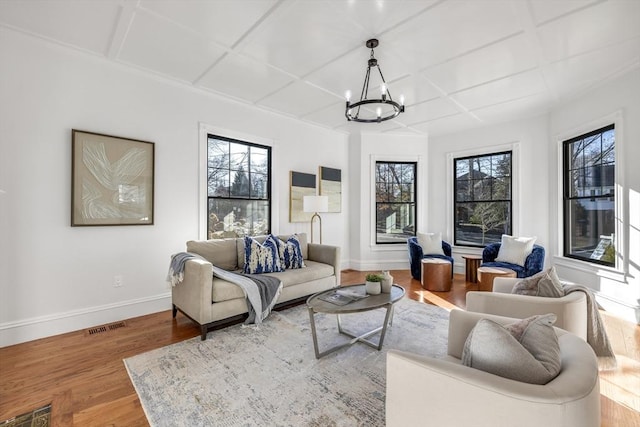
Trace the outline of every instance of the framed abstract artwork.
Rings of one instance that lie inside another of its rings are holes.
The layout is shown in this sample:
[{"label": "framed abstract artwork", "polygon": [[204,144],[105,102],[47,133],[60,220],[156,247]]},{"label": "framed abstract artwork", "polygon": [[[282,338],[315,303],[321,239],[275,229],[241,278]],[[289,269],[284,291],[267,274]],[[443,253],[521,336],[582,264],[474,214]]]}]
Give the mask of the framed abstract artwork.
[{"label": "framed abstract artwork", "polygon": [[73,129],[72,134],[72,177],[71,200],[71,226],[152,225],[154,220],[154,143],[82,131]]},{"label": "framed abstract artwork", "polygon": [[289,222],[309,222],[314,213],[312,212],[304,212],[303,207],[303,202],[304,196],[316,196],[316,175],[306,173],[291,171],[290,174],[290,209]]},{"label": "framed abstract artwork", "polygon": [[320,183],[319,194],[322,196],[328,196],[328,212],[341,212],[341,170],[321,166],[319,167]]}]

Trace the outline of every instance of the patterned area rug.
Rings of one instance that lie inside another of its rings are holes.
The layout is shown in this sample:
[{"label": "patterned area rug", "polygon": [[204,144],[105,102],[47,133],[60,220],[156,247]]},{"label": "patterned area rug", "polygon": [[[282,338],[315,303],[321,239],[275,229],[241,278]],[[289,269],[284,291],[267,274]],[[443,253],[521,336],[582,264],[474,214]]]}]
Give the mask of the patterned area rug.
[{"label": "patterned area rug", "polygon": [[[303,305],[281,312],[273,312],[259,329],[238,325],[209,333],[207,340],[202,342],[198,337],[129,358],[124,361],[149,421],[152,426],[300,426],[385,426],[385,387],[386,355],[387,349],[398,349],[438,357],[446,354],[448,312],[444,309],[404,298],[396,304],[393,325],[389,328],[381,352],[360,343],[330,354],[319,360],[315,358],[307,308]],[[384,309],[363,313],[343,315],[343,328],[353,332],[365,332],[383,324]],[[337,333],[336,316],[318,314],[316,320],[320,350],[348,339]]]}]

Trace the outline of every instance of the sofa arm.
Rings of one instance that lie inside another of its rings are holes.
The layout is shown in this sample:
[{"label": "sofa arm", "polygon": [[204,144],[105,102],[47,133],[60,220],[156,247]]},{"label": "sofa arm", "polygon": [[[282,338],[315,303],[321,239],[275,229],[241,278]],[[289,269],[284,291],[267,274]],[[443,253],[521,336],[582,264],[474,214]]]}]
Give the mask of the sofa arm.
[{"label": "sofa arm", "polygon": [[213,268],[212,264],[205,260],[197,258],[186,261],[185,265],[183,281],[175,285],[172,289],[172,303],[185,314],[201,325],[210,322],[211,311],[213,272]]},{"label": "sofa arm", "polygon": [[541,425],[532,422],[525,417],[516,416],[513,401],[518,401],[509,397],[511,391],[509,386],[520,389],[520,393],[532,386],[503,378],[453,362],[389,349],[387,357],[386,400],[386,427],[419,427],[427,425],[444,427],[473,426],[524,426]]},{"label": "sofa arm", "polygon": [[581,292],[574,292],[559,298],[555,298],[490,292],[481,292],[471,291],[466,294],[466,307],[469,312],[485,313],[522,319],[531,316],[552,313],[557,317],[555,326],[570,332],[586,340],[587,322],[587,303],[585,294]]},{"label": "sofa arm", "polygon": [[515,284],[522,280],[521,278],[495,277],[493,283],[493,287],[492,291],[494,292],[510,294],[514,288]]},{"label": "sofa arm", "polygon": [[582,353],[572,356],[565,371],[557,379],[545,386],[524,383],[501,377],[445,359],[437,359],[389,349],[387,356],[386,400],[386,423],[387,427],[436,426],[446,426],[504,427],[516,425],[523,427],[580,425],[594,427],[600,425],[600,399],[595,358],[578,338],[567,334],[568,346],[575,347],[574,353]]},{"label": "sofa arm", "polygon": [[340,266],[340,247],[320,244],[308,243],[308,260],[319,262],[330,265],[334,267],[334,273],[336,277],[336,286],[340,286],[340,277],[341,273]]}]

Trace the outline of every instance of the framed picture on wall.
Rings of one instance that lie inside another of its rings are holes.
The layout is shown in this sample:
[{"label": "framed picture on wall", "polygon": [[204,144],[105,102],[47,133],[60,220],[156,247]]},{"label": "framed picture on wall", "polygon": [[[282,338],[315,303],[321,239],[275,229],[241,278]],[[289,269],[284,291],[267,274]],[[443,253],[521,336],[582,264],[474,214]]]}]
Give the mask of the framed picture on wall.
[{"label": "framed picture on wall", "polygon": [[304,196],[316,196],[316,175],[306,173],[291,171],[290,174],[290,222],[309,222],[314,212],[304,212],[303,207],[303,202]]},{"label": "framed picture on wall", "polygon": [[341,170],[337,169],[319,166],[320,182],[319,194],[323,196],[328,196],[328,212],[341,212]]},{"label": "framed picture on wall", "polygon": [[149,142],[82,131],[73,129],[72,134],[72,171],[71,206],[71,226],[152,225],[154,220],[154,143]]}]

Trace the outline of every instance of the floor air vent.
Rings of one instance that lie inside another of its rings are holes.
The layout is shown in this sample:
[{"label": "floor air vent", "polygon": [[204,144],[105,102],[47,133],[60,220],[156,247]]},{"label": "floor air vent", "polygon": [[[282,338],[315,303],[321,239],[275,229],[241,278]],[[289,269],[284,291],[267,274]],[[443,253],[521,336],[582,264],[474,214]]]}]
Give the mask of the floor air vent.
[{"label": "floor air vent", "polygon": [[121,322],[117,322],[105,325],[95,327],[87,329],[85,332],[85,336],[90,336],[110,331],[124,327],[126,327],[126,323],[123,321],[119,321]]}]

